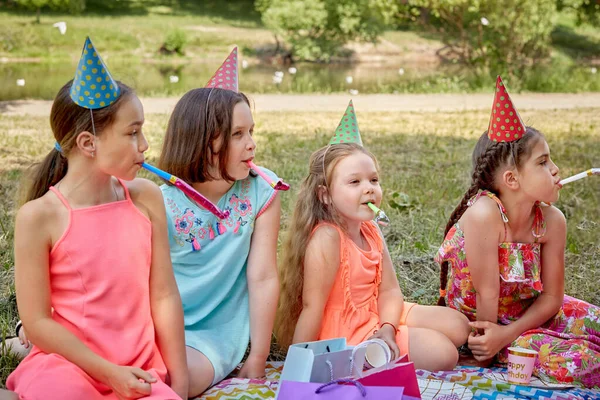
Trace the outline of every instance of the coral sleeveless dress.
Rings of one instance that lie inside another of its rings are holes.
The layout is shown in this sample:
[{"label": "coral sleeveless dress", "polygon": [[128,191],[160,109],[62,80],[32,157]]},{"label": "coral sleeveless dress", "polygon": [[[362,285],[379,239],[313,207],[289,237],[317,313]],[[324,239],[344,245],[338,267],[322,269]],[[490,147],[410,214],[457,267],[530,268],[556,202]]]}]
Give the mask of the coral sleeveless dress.
[{"label": "coral sleeveless dress", "polygon": [[[49,188],[69,210],[69,222],[66,230],[50,251],[49,266],[51,293],[52,318],[75,335],[95,353],[113,363],[123,366],[133,366],[146,370],[159,380],[151,385],[153,394],[143,399],[155,400],[180,399],[164,382],[167,370],[155,341],[155,333],[150,306],[149,284],[151,260],[151,222],[133,203],[125,185],[121,182],[126,196],[124,200],[73,210],[59,191],[53,187]],[[49,354],[34,346],[32,350],[7,380],[7,388],[17,393],[21,399],[101,400],[118,399],[110,388],[92,378],[77,366],[58,354]]]},{"label": "coral sleeveless dress", "polygon": [[[515,346],[539,351],[533,374],[549,382],[560,383],[575,383],[591,388],[600,388],[600,307],[585,302],[565,295],[562,307],[557,314],[540,327],[523,332],[517,339],[498,354],[498,362],[507,363],[508,347]],[[506,325],[518,319],[539,296],[543,290],[541,278],[541,245],[538,241],[545,233],[545,224],[541,206],[537,205],[532,230],[534,243],[500,243],[498,249],[500,290],[498,304],[498,323]],[[435,259],[439,264],[447,260],[451,266],[447,289],[447,304],[466,315],[472,321],[476,320],[476,291],[473,284],[466,257],[464,234],[457,223],[448,233]],[[468,202],[469,207],[482,196],[487,196],[496,201],[505,225],[508,220],[504,206],[492,192],[481,191]]]},{"label": "coral sleeveless dress", "polygon": [[378,313],[378,297],[382,274],[383,241],[375,224],[370,221],[361,223],[361,232],[369,246],[369,250],[364,250],[360,248],[338,227],[332,224],[321,223],[314,228],[313,233],[321,226],[326,225],[334,227],[339,233],[341,241],[340,246],[340,263],[336,278],[325,306],[321,327],[318,339],[322,340],[334,338],[345,337],[349,345],[356,345],[366,340],[379,328],[379,324],[385,322],[391,322],[398,328],[396,342],[400,349],[401,354],[409,354],[408,329],[405,322],[407,316],[414,303],[404,302],[403,312],[399,321],[380,321]]}]

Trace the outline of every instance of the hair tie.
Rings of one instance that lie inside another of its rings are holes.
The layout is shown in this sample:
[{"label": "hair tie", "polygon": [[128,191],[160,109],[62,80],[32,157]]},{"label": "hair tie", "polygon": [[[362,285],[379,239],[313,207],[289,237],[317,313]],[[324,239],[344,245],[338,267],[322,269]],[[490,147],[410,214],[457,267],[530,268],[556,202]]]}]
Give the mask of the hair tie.
[{"label": "hair tie", "polygon": [[54,147],[54,149],[58,151],[60,153],[62,153],[62,149],[59,143],[57,142],[55,142]]},{"label": "hair tie", "polygon": [[448,292],[444,289],[440,289],[439,291],[440,297],[446,297],[447,293]]}]

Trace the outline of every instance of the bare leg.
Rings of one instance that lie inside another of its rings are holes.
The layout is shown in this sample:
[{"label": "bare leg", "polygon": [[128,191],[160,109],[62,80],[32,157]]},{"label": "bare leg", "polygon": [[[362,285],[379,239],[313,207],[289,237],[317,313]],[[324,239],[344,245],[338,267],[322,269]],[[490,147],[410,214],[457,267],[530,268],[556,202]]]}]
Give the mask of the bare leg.
[{"label": "bare leg", "polygon": [[[31,349],[32,345],[30,344],[26,347],[22,345],[18,337],[9,338],[5,339],[5,345],[6,351],[18,356],[21,358],[23,358],[28,355]],[[0,355],[4,355],[2,352],[2,348],[0,345]]]},{"label": "bare leg", "polygon": [[19,400],[19,399],[18,395],[14,392],[9,391],[0,389],[0,400]]},{"label": "bare leg", "polygon": [[425,306],[416,304],[410,311],[406,319],[406,324],[408,327],[425,328],[440,332],[453,342],[455,347],[459,347],[467,342],[467,338],[471,331],[471,327],[468,324],[468,318],[458,311],[448,307],[434,306]]},{"label": "bare leg", "polygon": [[209,360],[202,352],[186,346],[186,351],[189,374],[189,391],[188,396],[191,398],[197,397],[205,391],[211,386],[214,376],[214,369],[211,362]]},{"label": "bare leg", "polygon": [[409,352],[411,361],[414,362],[415,368],[433,371],[446,371],[454,369],[458,361],[459,356],[455,345],[450,339],[440,332],[431,329],[408,327],[409,337]]}]

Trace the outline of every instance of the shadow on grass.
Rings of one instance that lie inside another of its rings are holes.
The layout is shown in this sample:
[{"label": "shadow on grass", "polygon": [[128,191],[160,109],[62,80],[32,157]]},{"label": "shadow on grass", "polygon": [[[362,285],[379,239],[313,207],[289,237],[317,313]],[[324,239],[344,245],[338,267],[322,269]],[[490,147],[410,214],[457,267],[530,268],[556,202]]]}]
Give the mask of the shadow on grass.
[{"label": "shadow on grass", "polygon": [[595,40],[583,35],[577,33],[570,27],[563,25],[557,25],[552,31],[551,36],[552,44],[558,49],[575,60],[588,59],[600,57],[600,41]]}]

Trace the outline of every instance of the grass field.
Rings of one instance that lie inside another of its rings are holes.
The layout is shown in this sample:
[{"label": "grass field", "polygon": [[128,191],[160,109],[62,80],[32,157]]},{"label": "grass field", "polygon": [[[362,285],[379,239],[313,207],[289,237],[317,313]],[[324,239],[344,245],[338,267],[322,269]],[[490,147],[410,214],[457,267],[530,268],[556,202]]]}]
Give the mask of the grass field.
[{"label": "grass field", "polygon": [[[487,124],[488,112],[434,113],[362,113],[358,110],[358,117],[365,145],[376,154],[381,166],[384,195],[383,207],[394,223],[384,231],[403,291],[407,299],[431,305],[436,300],[440,269],[433,261],[433,256],[442,240],[443,228],[450,213],[468,185],[471,151],[476,140]],[[15,197],[23,170],[51,150],[54,141],[50,132],[47,117],[8,117],[0,115],[0,275],[0,335],[11,334],[17,317],[12,274],[13,219],[16,210]],[[294,192],[307,170],[307,159],[314,150],[327,143],[339,119],[339,113],[256,113],[257,162],[275,171],[292,185],[292,191],[282,194],[283,205],[282,232],[285,230],[293,206]],[[592,177],[566,186],[557,205],[568,218],[568,231],[566,273],[566,293],[600,305],[600,179]],[[565,177],[591,167],[600,167],[600,115],[596,109],[583,110],[522,112],[523,120],[545,133],[555,161],[561,169],[561,175]],[[147,115],[145,130],[151,144],[147,155],[150,162],[157,158],[167,121],[167,115]],[[13,357],[3,355],[0,359],[0,387],[17,362]]]}]

